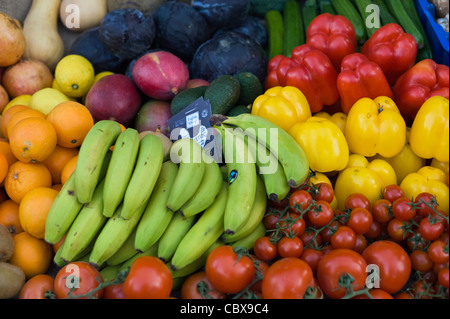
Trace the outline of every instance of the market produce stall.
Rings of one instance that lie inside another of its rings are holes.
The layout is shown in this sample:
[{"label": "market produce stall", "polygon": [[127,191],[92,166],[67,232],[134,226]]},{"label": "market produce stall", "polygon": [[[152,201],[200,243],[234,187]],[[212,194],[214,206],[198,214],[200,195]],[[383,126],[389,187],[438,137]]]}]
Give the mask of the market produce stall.
[{"label": "market produce stall", "polygon": [[[449,112],[448,1],[347,0],[198,0],[186,1],[54,0],[0,1],[0,299],[226,299],[449,299],[449,258]],[[181,308],[180,313],[197,311]]]}]

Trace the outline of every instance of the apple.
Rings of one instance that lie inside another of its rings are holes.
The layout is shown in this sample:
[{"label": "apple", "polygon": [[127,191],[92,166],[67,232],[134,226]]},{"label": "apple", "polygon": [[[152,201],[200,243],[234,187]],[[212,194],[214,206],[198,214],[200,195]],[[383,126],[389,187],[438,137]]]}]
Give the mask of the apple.
[{"label": "apple", "polygon": [[188,82],[187,88],[194,88],[202,86],[209,86],[210,84],[211,83],[207,81],[202,79],[190,79]]},{"label": "apple", "polygon": [[136,115],[141,105],[141,94],[133,82],[126,76],[122,74],[114,74],[103,77],[94,84],[89,91],[86,97],[85,105],[90,111],[95,121],[104,120],[113,120],[125,125],[130,124]]},{"label": "apple", "polygon": [[165,135],[168,136],[170,135],[170,131],[168,121],[172,116],[170,109],[170,103],[166,101],[150,100],[143,105],[139,110],[135,119],[135,123],[134,127],[140,132],[145,131],[156,131],[158,130]]}]

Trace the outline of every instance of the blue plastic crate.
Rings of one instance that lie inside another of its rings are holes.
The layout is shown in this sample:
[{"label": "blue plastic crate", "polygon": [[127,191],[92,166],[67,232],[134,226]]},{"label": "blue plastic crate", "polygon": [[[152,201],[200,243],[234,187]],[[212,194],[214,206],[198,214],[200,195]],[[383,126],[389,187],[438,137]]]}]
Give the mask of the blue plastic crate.
[{"label": "blue plastic crate", "polygon": [[449,66],[449,33],[444,30],[435,20],[435,13],[436,9],[434,5],[426,0],[415,0],[417,8],[418,13],[424,27],[426,33],[431,45],[434,60],[440,64],[444,64]]}]

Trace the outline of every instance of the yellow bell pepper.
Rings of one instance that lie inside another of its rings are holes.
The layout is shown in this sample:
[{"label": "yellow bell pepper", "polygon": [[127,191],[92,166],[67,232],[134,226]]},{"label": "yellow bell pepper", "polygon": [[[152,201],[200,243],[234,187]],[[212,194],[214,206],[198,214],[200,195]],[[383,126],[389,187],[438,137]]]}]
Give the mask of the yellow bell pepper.
[{"label": "yellow bell pepper", "polygon": [[257,97],[253,103],[251,113],[262,117],[277,125],[286,131],[289,131],[296,123],[305,121],[312,116],[309,104],[305,96],[298,88],[290,86],[283,87],[278,86],[266,90],[265,93]]},{"label": "yellow bell pepper", "polygon": [[397,176],[397,181],[399,185],[408,174],[416,172],[422,167],[426,165],[426,160],[418,156],[413,152],[409,143],[409,136],[410,128],[407,127],[407,141],[402,150],[396,155],[390,158],[384,157],[378,154],[371,158],[372,159],[378,158],[387,161],[393,168]]},{"label": "yellow bell pepper", "polygon": [[327,118],[328,119],[335,123],[341,130],[343,132],[345,132],[345,128],[347,117],[347,116],[345,113],[341,112],[337,112],[331,115],[331,114],[322,111],[322,112],[315,113],[314,116]]},{"label": "yellow bell pepper", "polygon": [[437,168],[429,166],[425,166],[415,173],[408,174],[400,185],[403,190],[406,197],[414,199],[422,192],[428,192],[435,196],[438,204],[438,208],[444,211],[448,216],[449,212],[449,188],[446,184],[446,174]]},{"label": "yellow bell pepper", "polygon": [[434,96],[430,98],[422,105],[414,119],[411,129],[410,136],[410,144],[414,153],[423,158],[428,159],[435,158],[439,161],[444,162],[449,162],[449,100],[441,96]]},{"label": "yellow bell pepper", "polygon": [[449,174],[449,162],[443,162],[439,161],[435,158],[431,160],[430,166],[438,168],[442,170],[445,174]]},{"label": "yellow bell pepper", "polygon": [[303,122],[295,124],[288,132],[297,142],[302,148],[307,156],[310,167],[313,171],[322,172],[340,171],[347,165],[349,154],[349,149],[344,134],[334,122],[325,118],[313,116]]},{"label": "yellow bell pepper", "polygon": [[373,100],[369,98],[362,98],[355,103],[348,114],[345,129],[345,135],[351,153],[360,154],[364,156],[369,157],[379,154],[385,157],[390,157],[394,156],[400,152],[404,146],[406,141],[406,123],[392,99],[382,96]]},{"label": "yellow bell pepper", "polygon": [[381,159],[376,159],[369,162],[364,156],[357,154],[351,154],[346,168],[339,173],[335,185],[335,193],[338,204],[338,208],[344,208],[345,199],[350,195],[354,193],[360,193],[366,196],[372,205],[377,200],[381,198],[383,188],[391,184],[397,184],[397,180],[395,172],[391,165],[387,162]]}]

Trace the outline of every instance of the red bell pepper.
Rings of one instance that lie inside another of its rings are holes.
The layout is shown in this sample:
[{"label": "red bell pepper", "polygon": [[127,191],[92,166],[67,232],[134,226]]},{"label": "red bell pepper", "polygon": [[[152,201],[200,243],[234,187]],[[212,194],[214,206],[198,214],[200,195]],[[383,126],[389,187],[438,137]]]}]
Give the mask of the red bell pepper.
[{"label": "red bell pepper", "polygon": [[352,23],[346,18],[340,15],[333,15],[329,13],[323,13],[314,18],[307,29],[306,38],[306,43],[324,52],[330,59],[336,70],[339,72],[342,59],[347,55],[356,52],[357,48],[357,41],[355,29]]},{"label": "red bell pepper", "polygon": [[399,77],[414,65],[417,53],[417,43],[414,37],[410,33],[405,33],[400,25],[394,23],[390,23],[379,28],[364,44],[361,49],[361,53],[367,56],[369,60],[373,61],[379,65],[383,71],[390,85],[393,86]]},{"label": "red bell pepper", "polygon": [[287,57],[275,57],[269,62],[268,73],[268,80],[266,83],[266,89],[275,86],[293,86],[298,88],[304,94],[308,101],[312,114],[321,111],[325,105],[332,105],[339,100],[339,94],[336,83],[338,74],[327,55],[321,51],[307,44],[303,44],[293,49],[291,58]]},{"label": "red bell pepper", "polygon": [[449,99],[449,67],[442,64],[438,64],[434,61],[430,59],[425,59],[416,64],[399,78],[394,87],[394,94],[397,105],[402,115],[410,120],[413,120],[418,111],[425,101],[431,97],[437,95]]},{"label": "red bell pepper", "polygon": [[366,97],[373,99],[379,96],[385,96],[393,98],[393,94],[388,82],[382,70],[376,63],[371,61],[364,55],[360,53],[355,53],[348,55],[342,60],[341,67],[341,71],[338,76],[337,81],[337,85],[341,99],[341,106],[344,113],[348,114],[352,106],[360,99]]}]

